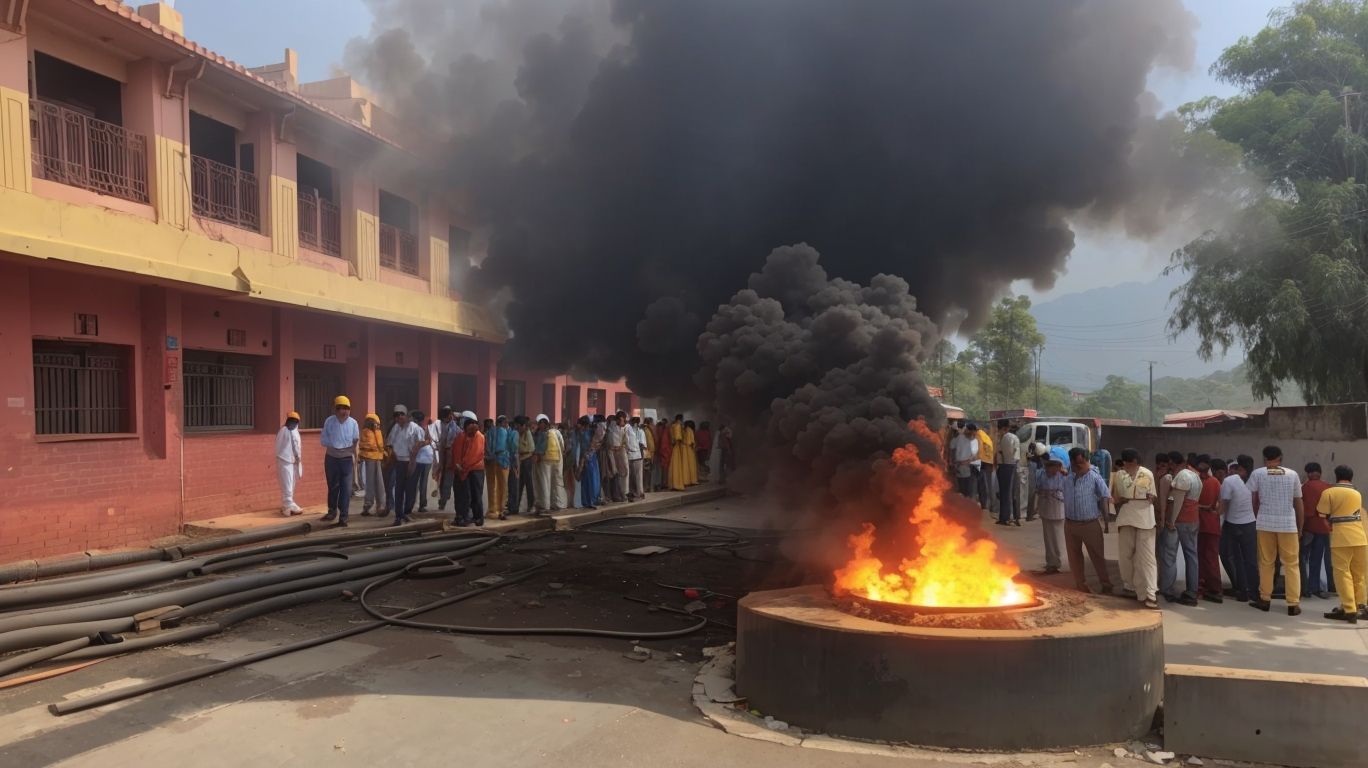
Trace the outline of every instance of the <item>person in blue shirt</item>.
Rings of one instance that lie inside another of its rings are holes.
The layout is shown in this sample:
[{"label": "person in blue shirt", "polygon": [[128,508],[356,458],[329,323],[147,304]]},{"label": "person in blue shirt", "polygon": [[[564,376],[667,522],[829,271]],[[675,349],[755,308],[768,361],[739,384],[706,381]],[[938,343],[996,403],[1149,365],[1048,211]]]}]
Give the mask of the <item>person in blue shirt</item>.
[{"label": "person in blue shirt", "polygon": [[500,414],[486,432],[485,471],[487,483],[488,505],[489,514],[492,518],[501,520],[506,518],[508,503],[508,478],[513,456],[516,452],[516,441],[511,439],[516,433],[508,427],[508,418]]},{"label": "person in blue shirt", "polygon": [[1081,447],[1075,447],[1068,452],[1070,472],[1064,495],[1065,541],[1070,572],[1079,591],[1090,592],[1084,573],[1083,549],[1087,548],[1087,554],[1100,581],[1102,594],[1112,594],[1113,588],[1105,561],[1102,519],[1104,506],[1110,499],[1109,483],[1091,465],[1088,451]]},{"label": "person in blue shirt", "polygon": [[599,459],[594,442],[594,429],[588,416],[582,416],[579,420],[579,427],[574,434],[578,456],[578,464],[580,475],[580,507],[592,510],[596,509],[600,491],[600,476]]},{"label": "person in blue shirt", "polygon": [[1044,444],[1036,444],[1041,466],[1034,470],[1033,485],[1035,492],[1034,507],[1037,517],[1041,520],[1045,554],[1045,567],[1041,575],[1058,574],[1061,570],[1061,556],[1065,549],[1063,498],[1070,478],[1064,468],[1068,457],[1061,451],[1046,450]]},{"label": "person in blue shirt", "polygon": [[328,488],[328,512],[321,520],[330,522],[336,520],[334,527],[346,527],[351,496],[353,468],[358,456],[357,449],[360,438],[359,424],[350,416],[351,405],[348,396],[340,395],[334,399],[335,414],[326,419],[321,430],[320,441],[325,450],[325,472]]}]

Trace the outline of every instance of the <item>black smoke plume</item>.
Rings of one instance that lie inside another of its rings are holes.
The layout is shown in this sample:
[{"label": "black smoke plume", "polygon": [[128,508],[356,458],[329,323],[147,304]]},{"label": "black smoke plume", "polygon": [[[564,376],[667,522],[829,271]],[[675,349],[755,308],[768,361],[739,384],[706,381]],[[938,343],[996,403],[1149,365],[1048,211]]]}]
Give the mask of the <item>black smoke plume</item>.
[{"label": "black smoke plume", "polygon": [[[1156,226],[1191,187],[1160,183],[1139,142],[1158,131],[1145,81],[1152,68],[1190,66],[1192,20],[1178,0],[744,0],[473,4],[374,0],[389,25],[351,49],[351,61],[393,98],[408,121],[448,130],[449,151],[433,182],[474,189],[485,226],[485,251],[467,295],[505,298],[511,353],[547,369],[572,368],[626,378],[634,390],[680,402],[711,402],[724,417],[754,423],[790,468],[813,469],[827,490],[842,483],[842,470],[909,441],[906,419],[938,414],[915,369],[939,322],[958,312],[975,322],[1014,279],[1050,285],[1073,247],[1072,219],[1120,221],[1132,229]],[[462,50],[473,28],[490,30],[485,50]]]}]

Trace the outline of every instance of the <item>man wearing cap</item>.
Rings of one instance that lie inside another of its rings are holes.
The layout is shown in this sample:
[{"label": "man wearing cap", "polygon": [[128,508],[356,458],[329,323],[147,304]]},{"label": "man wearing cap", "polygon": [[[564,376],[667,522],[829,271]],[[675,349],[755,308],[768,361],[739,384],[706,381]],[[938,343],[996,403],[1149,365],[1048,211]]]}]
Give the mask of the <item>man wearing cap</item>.
[{"label": "man wearing cap", "polygon": [[515,515],[520,514],[522,498],[526,498],[528,513],[536,512],[535,487],[535,465],[533,460],[535,445],[532,426],[526,415],[518,415],[514,421],[514,441],[516,448],[511,473],[508,513]]},{"label": "man wearing cap", "polygon": [[1061,571],[1061,555],[1065,547],[1064,524],[1064,494],[1067,488],[1067,478],[1064,472],[1064,456],[1049,450],[1042,444],[1037,444],[1037,455],[1043,457],[1043,468],[1036,469],[1033,486],[1035,490],[1037,516],[1041,519],[1046,561],[1043,574],[1055,574]]},{"label": "man wearing cap", "polygon": [[396,405],[393,412],[394,424],[389,433],[388,442],[394,454],[394,493],[392,506],[395,514],[394,526],[407,521],[415,506],[418,477],[416,473],[418,452],[426,442],[426,434],[423,428],[412,422],[408,409],[403,405]]},{"label": "man wearing cap", "polygon": [[586,415],[579,418],[578,427],[572,435],[575,444],[575,450],[580,486],[579,507],[591,510],[597,509],[598,498],[600,490],[600,472],[597,453],[593,444],[593,430],[590,417]]},{"label": "man wearing cap", "polygon": [[644,458],[646,447],[646,439],[640,427],[640,418],[633,416],[624,431],[626,456],[629,469],[629,485],[627,497],[629,501],[645,499],[644,472]]},{"label": "man wearing cap", "polygon": [[626,501],[626,484],[628,468],[626,450],[626,431],[624,427],[624,413],[620,412],[607,420],[606,435],[608,459],[612,469],[610,486],[604,490],[604,495],[618,503]]},{"label": "man wearing cap", "polygon": [[336,521],[335,527],[346,527],[351,495],[352,477],[360,435],[358,423],[350,416],[351,405],[349,398],[340,394],[334,400],[334,414],[326,419],[321,430],[320,441],[325,450],[325,472],[328,488],[328,512],[321,520]]},{"label": "man wearing cap", "polygon": [[450,452],[450,469],[455,473],[455,524],[464,528],[472,524],[482,527],[484,523],[484,464],[486,440],[475,414],[463,411],[461,421],[463,429],[456,437]]},{"label": "man wearing cap", "polygon": [[450,447],[461,430],[458,421],[458,415],[450,405],[440,407],[438,420],[439,440],[437,444],[437,461],[434,467],[434,477],[438,485],[439,497],[437,509],[440,513],[445,510],[445,506],[452,495],[455,476],[448,467],[450,463]]},{"label": "man wearing cap", "polygon": [[286,416],[284,424],[277,434],[275,451],[278,477],[282,495],[282,514],[288,517],[299,513],[303,510],[296,504],[293,497],[297,478],[302,476],[301,440],[298,430],[300,416],[296,411],[290,411]]},{"label": "man wearing cap", "polygon": [[560,431],[552,426],[548,417],[540,413],[537,417],[538,429],[536,438],[537,464],[537,490],[538,512],[558,511],[564,508],[566,504],[564,485],[561,481],[563,468],[564,442]]},{"label": "man wearing cap", "polygon": [[364,418],[358,450],[360,462],[360,473],[365,491],[361,516],[371,517],[373,508],[378,508],[381,517],[387,516],[392,505],[384,478],[385,473],[383,467],[387,445],[379,416],[374,413],[367,413]]}]

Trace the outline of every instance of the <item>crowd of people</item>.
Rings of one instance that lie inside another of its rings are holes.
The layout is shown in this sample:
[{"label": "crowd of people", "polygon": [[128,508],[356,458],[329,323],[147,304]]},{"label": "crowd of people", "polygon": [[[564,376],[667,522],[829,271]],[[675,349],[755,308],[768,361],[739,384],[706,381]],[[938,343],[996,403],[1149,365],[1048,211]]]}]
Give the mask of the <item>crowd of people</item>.
[{"label": "crowd of people", "polygon": [[[483,526],[486,518],[501,519],[517,514],[543,515],[569,508],[597,509],[600,505],[643,501],[649,492],[680,491],[709,479],[716,438],[720,482],[733,467],[733,431],[723,424],[715,433],[707,420],[697,424],[678,413],[672,420],[618,414],[582,416],[575,422],[553,423],[546,414],[480,420],[475,413],[443,406],[435,418],[396,404],[387,428],[376,413],[366,414],[360,426],[351,415],[351,400],[340,394],[320,433],[328,491],[327,512],[323,520],[346,528],[352,497],[362,499],[362,516],[386,518],[393,512],[395,526],[408,522],[414,513],[427,513],[431,497],[439,514],[452,502],[457,526]],[[291,411],[277,436],[276,461],[282,496],[282,515],[300,514],[293,490],[304,470],[298,413]]]},{"label": "crowd of people", "polygon": [[[1108,451],[1034,443],[1023,447],[1008,421],[997,422],[997,440],[973,423],[951,425],[946,458],[961,493],[992,512],[995,479],[998,525],[1015,525],[1040,520],[1045,552],[1044,574],[1061,573],[1063,555],[1077,589],[1089,593],[1084,566],[1085,552],[1105,595],[1116,591],[1104,559],[1104,535],[1116,526],[1121,593],[1157,610],[1161,596],[1169,604],[1190,606],[1232,598],[1269,612],[1280,580],[1288,615],[1300,615],[1303,598],[1336,599],[1339,604],[1323,614],[1325,618],[1352,623],[1368,619],[1368,532],[1364,531],[1362,495],[1353,485],[1354,469],[1343,465],[1333,468],[1332,483],[1316,461],[1304,466],[1305,479],[1283,464],[1283,452],[1275,445],[1264,447],[1260,466],[1248,454],[1229,459],[1173,451],[1157,454],[1148,468],[1137,450],[1125,449],[1114,468]],[[1184,576],[1179,589],[1179,565]]]}]

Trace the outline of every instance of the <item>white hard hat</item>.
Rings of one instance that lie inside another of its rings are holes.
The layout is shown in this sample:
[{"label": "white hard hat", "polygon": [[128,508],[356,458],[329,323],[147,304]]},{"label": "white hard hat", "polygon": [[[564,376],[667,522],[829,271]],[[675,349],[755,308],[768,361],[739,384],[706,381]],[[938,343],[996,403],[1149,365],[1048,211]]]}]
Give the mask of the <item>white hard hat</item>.
[{"label": "white hard hat", "polygon": [[463,419],[477,421],[479,420],[477,416],[474,412],[466,410],[468,411],[464,411],[459,415]]},{"label": "white hard hat", "polygon": [[538,414],[536,418],[537,422],[547,421],[549,424],[549,417],[544,414]]},{"label": "white hard hat", "polygon": [[1032,444],[1033,455],[1038,456],[1044,456],[1048,454],[1048,447],[1043,443],[1037,442]]}]

